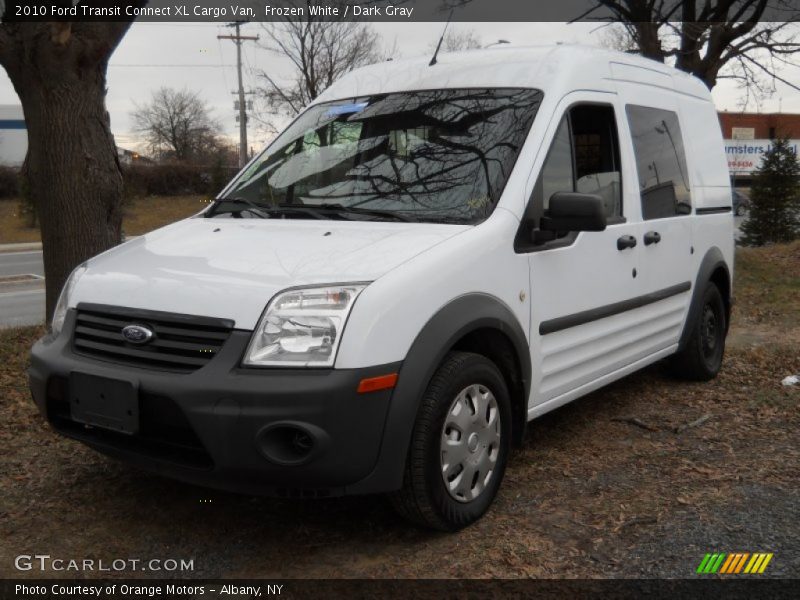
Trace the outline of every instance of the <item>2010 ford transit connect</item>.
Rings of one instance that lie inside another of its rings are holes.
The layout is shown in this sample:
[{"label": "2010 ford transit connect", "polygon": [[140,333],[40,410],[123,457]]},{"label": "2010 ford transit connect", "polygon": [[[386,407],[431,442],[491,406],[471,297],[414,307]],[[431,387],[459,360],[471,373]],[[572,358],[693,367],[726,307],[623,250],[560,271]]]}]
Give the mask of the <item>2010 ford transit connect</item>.
[{"label": "2010 ford transit connect", "polygon": [[669,357],[678,375],[700,380],[712,379],[720,368],[731,306],[733,254],[731,194],[719,123],[708,91],[699,80],[655,62],[593,48],[561,47],[486,50],[441,56],[435,67],[423,59],[385,63],[358,70],[338,81],[311,105],[201,213],[113,249],[76,268],[62,292],[49,334],[33,347],[30,384],[36,404],[57,431],[126,462],[188,482],[248,492],[308,497],[387,492],[400,512],[418,523],[450,531],[479,519],[496,496],[512,447],[521,443],[528,421],[655,361]]}]

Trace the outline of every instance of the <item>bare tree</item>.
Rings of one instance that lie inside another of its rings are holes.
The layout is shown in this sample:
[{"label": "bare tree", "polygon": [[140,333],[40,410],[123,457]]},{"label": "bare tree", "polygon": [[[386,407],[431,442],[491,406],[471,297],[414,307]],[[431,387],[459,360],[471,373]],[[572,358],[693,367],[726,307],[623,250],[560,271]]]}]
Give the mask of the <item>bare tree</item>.
[{"label": "bare tree", "polygon": [[632,36],[624,25],[615,23],[610,24],[606,27],[601,40],[601,45],[606,48],[622,52],[639,52]]},{"label": "bare tree", "polygon": [[[293,68],[293,74],[286,80],[281,80],[266,71],[258,72],[264,86],[258,91],[272,111],[295,115],[341,76],[358,67],[377,62],[383,58],[379,36],[370,26],[361,23],[344,21],[324,21],[312,16],[306,6],[305,20],[289,20],[263,24],[266,40],[259,45],[269,51],[288,58]],[[312,5],[311,0],[307,0],[301,5]]]},{"label": "bare tree", "polygon": [[[796,90],[800,88],[780,75],[783,66],[800,66],[793,58],[799,49],[797,24],[800,19],[800,9],[794,0],[722,0],[699,2],[695,0],[595,0],[595,10],[602,8],[611,13],[611,19],[620,23],[612,35],[617,37],[617,42],[611,41],[611,45],[629,46],[649,58],[663,62],[673,60],[675,67],[698,77],[711,89],[723,78],[738,80],[749,92],[763,93],[768,91],[767,81],[780,81]],[[780,22],[765,19],[781,17]]]},{"label": "bare tree", "polygon": [[153,93],[150,101],[142,105],[137,105],[132,115],[136,129],[146,140],[152,154],[161,158],[174,158],[181,161],[207,158],[211,154],[219,147],[218,138],[220,126],[211,116],[209,107],[198,94],[187,89],[179,90],[167,87],[161,87]]},{"label": "bare tree", "polygon": [[[473,49],[477,49],[482,47],[482,40],[475,30],[471,29],[469,30],[450,30],[445,34],[441,49],[444,52],[454,52]],[[438,39],[429,45],[429,50],[432,54],[438,44]]]},{"label": "bare tree", "polygon": [[1,22],[0,27],[0,63],[5,69],[21,101],[28,129],[28,152],[24,169],[32,201],[37,208],[41,227],[46,284],[46,309],[49,322],[61,288],[72,269],[85,260],[119,243],[121,234],[123,180],[106,105],[106,73],[109,58],[129,28],[131,22],[19,23]]}]

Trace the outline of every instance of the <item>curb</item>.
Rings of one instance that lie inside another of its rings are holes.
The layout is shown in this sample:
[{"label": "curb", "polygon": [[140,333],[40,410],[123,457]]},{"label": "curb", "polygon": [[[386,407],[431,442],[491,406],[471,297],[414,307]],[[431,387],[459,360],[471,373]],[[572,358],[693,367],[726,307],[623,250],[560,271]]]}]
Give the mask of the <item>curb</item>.
[{"label": "curb", "polygon": [[0,245],[0,254],[9,253],[15,253],[33,251],[39,251],[43,248],[41,242],[32,242],[30,243],[24,243],[4,244]]},{"label": "curb", "polygon": [[[28,252],[33,251],[42,251],[42,242],[30,242],[28,243],[0,244],[0,254]],[[121,243],[133,240],[141,236],[130,236],[123,239]]]}]

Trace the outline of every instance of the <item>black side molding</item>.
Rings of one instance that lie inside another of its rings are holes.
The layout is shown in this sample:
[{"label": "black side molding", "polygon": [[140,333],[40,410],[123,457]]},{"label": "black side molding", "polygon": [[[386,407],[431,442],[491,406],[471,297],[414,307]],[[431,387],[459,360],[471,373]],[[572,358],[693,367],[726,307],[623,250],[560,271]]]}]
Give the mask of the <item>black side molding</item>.
[{"label": "black side molding", "polygon": [[546,335],[605,318],[657,302],[688,291],[692,288],[691,283],[687,281],[661,290],[619,302],[541,322],[539,328],[539,335]]},{"label": "black side molding", "polygon": [[727,213],[732,211],[732,206],[721,206],[719,207],[702,207],[695,210],[696,214],[700,215],[709,214],[718,214]]}]

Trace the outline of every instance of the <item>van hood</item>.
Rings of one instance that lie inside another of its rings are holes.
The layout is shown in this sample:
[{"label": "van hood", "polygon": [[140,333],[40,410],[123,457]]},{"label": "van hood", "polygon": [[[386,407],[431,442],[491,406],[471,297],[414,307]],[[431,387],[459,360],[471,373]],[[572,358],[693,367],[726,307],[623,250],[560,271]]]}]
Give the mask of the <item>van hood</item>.
[{"label": "van hood", "polygon": [[295,286],[373,281],[403,263],[449,238],[466,230],[471,226],[415,223],[379,222],[190,218],[130,241],[89,261],[87,270],[78,281],[70,298],[70,308],[82,302],[232,319],[237,329],[253,329],[270,299],[280,291]]}]

